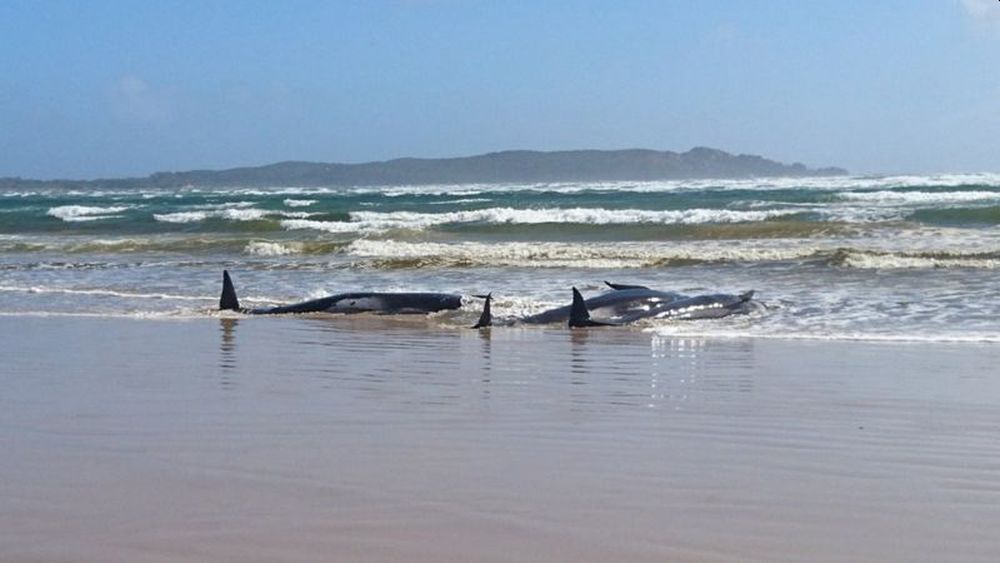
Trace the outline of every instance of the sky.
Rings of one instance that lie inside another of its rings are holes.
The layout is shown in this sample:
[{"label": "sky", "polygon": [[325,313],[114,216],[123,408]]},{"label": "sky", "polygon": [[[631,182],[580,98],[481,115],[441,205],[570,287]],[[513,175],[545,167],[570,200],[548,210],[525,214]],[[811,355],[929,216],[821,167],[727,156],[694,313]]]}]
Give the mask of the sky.
[{"label": "sky", "polygon": [[288,161],[359,162],[406,157],[449,157],[512,149],[548,150],[645,148],[680,151],[705,146],[815,166],[837,165],[864,174],[1000,171],[1000,2],[993,0],[771,0],[549,1],[519,2],[466,0],[322,1],[4,1],[0,3],[0,175],[44,179],[140,176],[164,170],[217,169]]}]

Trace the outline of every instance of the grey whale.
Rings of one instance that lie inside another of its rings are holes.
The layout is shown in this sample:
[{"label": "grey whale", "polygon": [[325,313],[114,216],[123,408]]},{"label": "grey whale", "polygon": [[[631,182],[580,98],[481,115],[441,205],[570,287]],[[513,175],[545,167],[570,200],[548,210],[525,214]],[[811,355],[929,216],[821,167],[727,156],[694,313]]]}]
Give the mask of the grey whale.
[{"label": "grey whale", "polygon": [[240,306],[232,280],[228,272],[223,270],[223,288],[219,303],[219,310],[228,310],[254,315],[263,315],[324,312],[335,313],[360,313],[371,312],[381,314],[425,314],[448,310],[460,309],[462,302],[462,295],[446,293],[366,292],[356,292],[342,293],[292,304],[272,307],[247,309]]}]

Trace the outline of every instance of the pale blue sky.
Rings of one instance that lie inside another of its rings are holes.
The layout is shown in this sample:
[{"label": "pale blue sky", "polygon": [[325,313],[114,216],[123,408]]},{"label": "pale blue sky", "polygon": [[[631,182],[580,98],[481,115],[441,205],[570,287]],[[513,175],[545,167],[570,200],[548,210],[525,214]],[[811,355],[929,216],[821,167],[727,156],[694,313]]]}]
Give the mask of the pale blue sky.
[{"label": "pale blue sky", "polygon": [[857,172],[1000,171],[1000,2],[993,0],[856,0],[524,2],[461,0],[401,0],[390,2],[138,2],[134,1],[60,2],[5,0],[0,4],[0,176],[85,178],[145,174],[162,170],[220,168],[293,160],[352,162],[411,156],[456,156],[508,149],[647,148],[682,151],[698,144],[819,166],[840,165]]}]

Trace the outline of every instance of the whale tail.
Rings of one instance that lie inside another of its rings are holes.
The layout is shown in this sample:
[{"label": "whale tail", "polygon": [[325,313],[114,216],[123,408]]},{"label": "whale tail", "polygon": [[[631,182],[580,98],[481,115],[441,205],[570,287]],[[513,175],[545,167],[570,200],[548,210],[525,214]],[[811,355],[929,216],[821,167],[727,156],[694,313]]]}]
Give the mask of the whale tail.
[{"label": "whale tail", "polygon": [[224,310],[239,311],[241,310],[234,286],[227,270],[223,270],[223,287],[219,303],[219,310]]},{"label": "whale tail", "polygon": [[484,296],[480,295],[475,296],[477,297],[485,299],[483,310],[477,323],[470,328],[477,329],[491,327],[492,325],[491,303],[492,299],[492,292]]},{"label": "whale tail", "polygon": [[602,326],[615,326],[611,323],[607,323],[595,321],[591,319],[589,311],[583,298],[579,291],[574,287],[572,288],[573,298],[568,325],[572,328]]}]

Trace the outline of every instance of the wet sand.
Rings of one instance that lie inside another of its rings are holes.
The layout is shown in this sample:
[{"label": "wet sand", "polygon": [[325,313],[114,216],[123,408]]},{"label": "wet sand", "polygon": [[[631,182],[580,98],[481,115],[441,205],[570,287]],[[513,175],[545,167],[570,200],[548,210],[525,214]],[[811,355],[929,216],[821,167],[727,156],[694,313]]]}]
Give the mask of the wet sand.
[{"label": "wet sand", "polygon": [[0,561],[996,561],[1000,555],[1000,347],[987,344],[927,344],[668,338],[632,330],[496,329],[482,332],[441,327],[423,319],[242,318],[176,321],[115,319],[0,317]]}]

